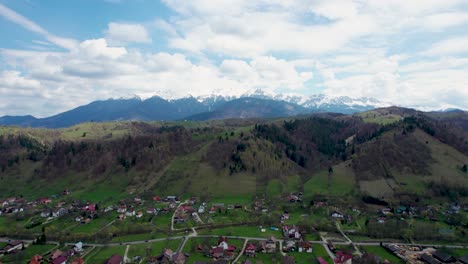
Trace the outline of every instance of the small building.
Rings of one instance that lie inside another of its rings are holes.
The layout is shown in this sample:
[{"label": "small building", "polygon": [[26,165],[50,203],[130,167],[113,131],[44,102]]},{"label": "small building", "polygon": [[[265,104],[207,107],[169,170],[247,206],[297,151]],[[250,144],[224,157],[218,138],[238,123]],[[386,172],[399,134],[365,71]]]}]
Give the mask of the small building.
[{"label": "small building", "polygon": [[252,243],[248,243],[250,244],[247,244],[245,249],[244,252],[245,255],[251,257],[255,257],[257,252],[257,247]]},{"label": "small building", "polygon": [[455,262],[456,260],[454,257],[442,251],[437,251],[433,253],[432,256],[437,259],[443,263],[448,263]]},{"label": "small building", "polygon": [[459,258],[459,261],[464,264],[468,264],[468,254],[464,255],[463,257]]},{"label": "small building", "polygon": [[67,258],[64,256],[60,256],[50,262],[52,264],[66,264]]},{"label": "small building", "polygon": [[17,240],[15,241],[9,242],[3,249],[4,254],[11,254],[21,250],[24,248],[24,243],[21,241]]},{"label": "small building", "polygon": [[336,256],[334,260],[335,264],[351,264],[352,262],[352,255],[346,253],[341,251],[337,251]]},{"label": "small building", "polygon": [[428,254],[423,254],[420,257],[420,261],[421,259],[424,263],[431,264],[440,264],[440,262],[430,255]]},{"label": "small building", "polygon": [[117,254],[116,254],[112,256],[104,263],[107,264],[121,264],[125,263],[123,261],[123,257]]},{"label": "small building", "polygon": [[343,217],[345,216],[341,213],[337,211],[333,211],[331,215],[332,218],[341,219],[345,218]]}]

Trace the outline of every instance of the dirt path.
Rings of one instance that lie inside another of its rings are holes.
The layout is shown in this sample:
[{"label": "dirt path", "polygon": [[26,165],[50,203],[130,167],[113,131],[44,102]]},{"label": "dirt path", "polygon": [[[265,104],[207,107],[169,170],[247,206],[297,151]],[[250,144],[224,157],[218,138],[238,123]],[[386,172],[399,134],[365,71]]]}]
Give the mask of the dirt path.
[{"label": "dirt path", "polygon": [[237,263],[237,261],[241,258],[246,247],[249,240],[247,238],[244,242],[244,243],[240,252],[236,258],[234,259],[232,263]]}]

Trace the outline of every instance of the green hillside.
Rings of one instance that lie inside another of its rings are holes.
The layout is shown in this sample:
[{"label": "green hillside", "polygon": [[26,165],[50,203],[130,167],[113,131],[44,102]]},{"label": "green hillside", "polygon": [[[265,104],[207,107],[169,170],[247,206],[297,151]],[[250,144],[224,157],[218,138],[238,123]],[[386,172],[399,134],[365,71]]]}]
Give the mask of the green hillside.
[{"label": "green hillside", "polygon": [[379,198],[390,199],[408,194],[424,197],[455,197],[467,199],[468,175],[462,171],[463,165],[468,163],[468,147],[459,143],[466,143],[466,134],[459,117],[456,124],[452,123],[453,117],[445,119],[440,115],[435,118],[420,111],[394,108],[379,109],[352,116],[336,115],[321,115],[269,120],[230,120],[203,122],[144,123],[140,122],[87,123],[64,129],[55,130],[6,127],[0,128],[0,193],[2,197],[22,195],[29,198],[37,198],[71,190],[74,197],[103,202],[120,199],[130,194],[155,195],[193,195],[210,197],[237,196],[249,198],[256,194],[266,194],[271,197],[283,197],[292,192],[302,191],[309,199],[317,195],[345,197],[357,197],[368,195]]}]

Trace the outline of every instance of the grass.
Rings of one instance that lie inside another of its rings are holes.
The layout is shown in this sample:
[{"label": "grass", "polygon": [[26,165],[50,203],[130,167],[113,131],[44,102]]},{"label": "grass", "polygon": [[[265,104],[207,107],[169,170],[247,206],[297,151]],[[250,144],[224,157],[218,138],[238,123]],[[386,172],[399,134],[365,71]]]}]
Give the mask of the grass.
[{"label": "grass", "polygon": [[260,228],[251,226],[252,227],[246,226],[240,226],[236,227],[229,227],[213,229],[201,229],[197,232],[201,235],[210,235],[214,234],[217,235],[232,236],[255,237],[260,237],[267,238],[271,236],[280,237],[283,235],[278,231],[270,230],[269,227],[265,227],[266,232],[261,232]]},{"label": "grass", "polygon": [[328,172],[323,171],[321,172],[313,175],[311,179],[304,184],[304,193],[306,197],[310,198],[314,196],[316,194],[320,194],[324,195],[328,194]]},{"label": "grass", "polygon": [[96,248],[88,254],[85,258],[86,263],[102,263],[111,257],[112,255],[117,254],[124,256],[126,246],[108,246],[110,247],[106,247]]},{"label": "grass", "polygon": [[283,188],[282,183],[277,179],[273,179],[268,182],[266,190],[266,194],[270,197],[274,197],[279,196],[282,194]]},{"label": "grass", "polygon": [[18,261],[23,260],[23,262],[27,260],[28,261],[35,255],[43,255],[47,253],[52,249],[56,247],[55,245],[32,245],[14,255],[7,255],[1,258],[0,259],[1,262],[6,263],[18,263]]},{"label": "grass", "polygon": [[365,246],[367,247],[362,247],[363,251],[376,255],[382,258],[383,260],[387,260],[391,262],[392,263],[405,263],[399,259],[399,258],[385,250],[383,247],[379,246]]},{"label": "grass", "polygon": [[171,249],[175,252],[178,248],[182,240],[178,239],[173,239],[175,240],[166,240],[159,242],[151,243],[147,243],[135,245],[131,245],[128,252],[128,256],[131,260],[134,256],[147,257],[147,253],[149,254],[148,256],[158,256],[165,249]]}]

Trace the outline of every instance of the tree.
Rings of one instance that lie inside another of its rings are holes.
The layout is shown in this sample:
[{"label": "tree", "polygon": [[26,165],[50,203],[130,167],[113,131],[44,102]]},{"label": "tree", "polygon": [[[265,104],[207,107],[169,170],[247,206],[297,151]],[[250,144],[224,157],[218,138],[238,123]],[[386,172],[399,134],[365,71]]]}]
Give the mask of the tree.
[{"label": "tree", "polygon": [[466,173],[468,172],[468,168],[467,164],[464,164],[462,168],[462,171]]}]

